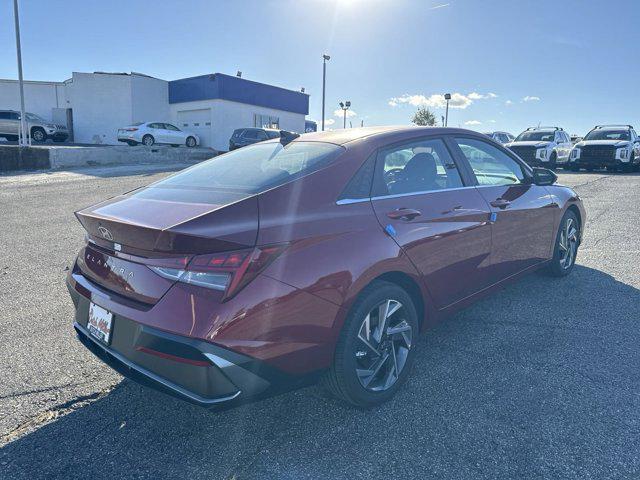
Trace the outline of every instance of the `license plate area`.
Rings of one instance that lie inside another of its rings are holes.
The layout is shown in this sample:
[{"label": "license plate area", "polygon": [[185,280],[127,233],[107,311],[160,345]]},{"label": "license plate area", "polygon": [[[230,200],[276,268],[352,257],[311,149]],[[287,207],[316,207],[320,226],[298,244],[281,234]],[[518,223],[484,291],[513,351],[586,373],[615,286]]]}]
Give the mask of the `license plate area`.
[{"label": "license plate area", "polygon": [[89,314],[88,316],[87,329],[91,336],[97,339],[101,342],[108,345],[110,342],[112,334],[113,320],[113,314],[105,309],[93,303],[90,303]]}]

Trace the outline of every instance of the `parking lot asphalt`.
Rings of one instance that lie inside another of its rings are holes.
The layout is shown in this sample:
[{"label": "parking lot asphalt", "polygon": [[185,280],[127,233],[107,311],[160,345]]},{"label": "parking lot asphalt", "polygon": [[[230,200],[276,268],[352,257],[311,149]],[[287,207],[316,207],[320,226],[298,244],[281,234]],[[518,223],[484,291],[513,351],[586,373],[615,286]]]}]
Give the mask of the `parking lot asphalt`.
[{"label": "parking lot asphalt", "polygon": [[437,325],[420,340],[417,362],[408,385],[390,402],[370,411],[353,410],[330,397],[321,387],[312,387],[223,412],[210,412],[141,387],[109,370],[79,344],[72,330],[73,309],[63,280],[84,238],[73,211],[167,175],[153,168],[120,167],[0,177],[0,478],[204,478],[219,479],[384,478],[491,479],[538,478],[587,479],[640,478],[640,174],[560,173],[560,182],[574,187],[584,200],[588,215],[585,237],[572,275],[556,280],[536,273]]}]

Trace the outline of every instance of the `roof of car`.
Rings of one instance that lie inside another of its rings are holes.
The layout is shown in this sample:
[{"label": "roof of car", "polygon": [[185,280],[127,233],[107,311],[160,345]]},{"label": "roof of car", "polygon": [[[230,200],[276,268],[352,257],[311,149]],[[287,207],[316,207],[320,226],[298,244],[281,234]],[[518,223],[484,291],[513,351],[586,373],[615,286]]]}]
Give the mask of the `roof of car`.
[{"label": "roof of car", "polygon": [[420,133],[439,134],[455,133],[466,134],[481,135],[477,132],[465,129],[446,127],[427,127],[399,125],[401,126],[377,126],[342,129],[320,132],[314,132],[303,134],[296,141],[320,141],[342,145],[352,141],[374,136],[378,138],[383,137],[392,137],[396,135],[410,132],[414,132],[419,135]]}]

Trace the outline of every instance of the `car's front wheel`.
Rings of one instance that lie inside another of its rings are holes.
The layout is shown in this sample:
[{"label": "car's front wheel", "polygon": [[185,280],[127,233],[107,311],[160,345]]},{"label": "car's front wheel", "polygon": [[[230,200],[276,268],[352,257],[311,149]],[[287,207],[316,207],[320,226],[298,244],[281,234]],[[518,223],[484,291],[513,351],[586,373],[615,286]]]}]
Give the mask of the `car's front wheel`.
[{"label": "car's front wheel", "polygon": [[196,139],[193,137],[191,136],[186,139],[186,146],[190,148],[192,148],[196,146]]},{"label": "car's front wheel", "polygon": [[569,210],[564,214],[557,233],[554,251],[554,255],[547,270],[552,276],[560,277],[568,275],[574,267],[579,245],[579,223],[576,215],[573,211]]},{"label": "car's front wheel", "polygon": [[336,348],[333,364],[325,376],[324,383],[333,394],[349,403],[359,407],[371,407],[389,400],[406,380],[413,363],[418,332],[418,318],[414,303],[409,294],[398,285],[382,281],[374,281],[364,289],[348,315]]},{"label": "car's front wheel", "polygon": [[34,127],[31,132],[31,136],[32,140],[38,143],[41,143],[45,141],[47,137],[47,135],[44,129],[38,127]]}]

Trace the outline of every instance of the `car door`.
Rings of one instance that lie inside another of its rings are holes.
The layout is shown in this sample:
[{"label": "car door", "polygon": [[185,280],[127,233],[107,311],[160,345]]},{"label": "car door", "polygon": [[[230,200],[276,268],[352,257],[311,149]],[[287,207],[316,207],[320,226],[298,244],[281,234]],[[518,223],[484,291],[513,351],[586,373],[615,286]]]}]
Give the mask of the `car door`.
[{"label": "car door", "polygon": [[184,144],[186,141],[186,137],[184,133],[178,128],[172,124],[164,123],[164,127],[168,141],[168,143],[175,144]]},{"label": "car door", "polygon": [[487,285],[486,270],[491,249],[491,234],[488,222],[490,213],[486,203],[475,187],[463,184],[464,177],[442,138],[427,137],[381,149],[377,157],[372,198],[372,204],[379,222],[383,228],[400,246],[421,273],[437,307],[444,308],[478,291]]},{"label": "car door", "polygon": [[557,163],[563,163],[567,162],[571,147],[570,148],[571,143],[565,132],[559,131],[556,134],[556,141],[557,145],[556,149],[557,157]]},{"label": "car door", "polygon": [[9,116],[10,112],[4,111],[0,111],[0,136],[7,135],[11,135],[11,134],[9,130],[9,125],[10,121],[9,120]]},{"label": "car door", "polygon": [[20,134],[20,113],[16,112],[9,112],[8,116],[8,120],[6,120],[7,128],[6,133],[12,135],[16,136]]},{"label": "car door", "polygon": [[531,183],[525,167],[504,149],[477,138],[463,137],[456,137],[459,153],[466,159],[477,181],[477,190],[486,201],[493,215],[492,234],[492,246],[490,276],[492,284],[550,258],[554,236],[554,216],[558,206],[546,188]]},{"label": "car door", "polygon": [[160,123],[148,123],[149,132],[154,138],[155,142],[160,144],[165,143],[169,143],[167,140],[167,136],[166,132],[164,128],[164,124]]}]

